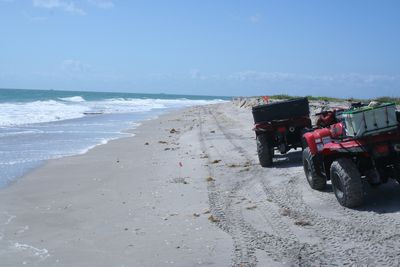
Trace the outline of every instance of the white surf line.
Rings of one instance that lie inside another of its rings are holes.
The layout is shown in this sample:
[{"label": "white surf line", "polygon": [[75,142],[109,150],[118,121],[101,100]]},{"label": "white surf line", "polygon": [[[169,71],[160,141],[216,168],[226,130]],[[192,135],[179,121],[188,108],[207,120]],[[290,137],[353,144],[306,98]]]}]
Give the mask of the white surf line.
[{"label": "white surf line", "polygon": [[20,227],[19,231],[18,229],[17,232],[19,234],[21,234],[28,230],[29,230],[29,225],[27,225],[23,227]]},{"label": "white surf line", "polygon": [[[5,221],[6,222],[1,223],[0,225],[6,225],[10,224],[12,220],[16,218],[16,216],[15,215],[11,215],[7,212],[3,212],[1,213],[5,216],[9,216],[8,217]],[[1,215],[0,217],[2,217]]]},{"label": "white surf line", "polygon": [[42,249],[37,248],[27,244],[22,244],[17,242],[11,247],[21,251],[26,251],[30,253],[32,255],[38,257],[42,258],[40,259],[45,259],[50,256],[50,255],[47,249],[44,248]]}]

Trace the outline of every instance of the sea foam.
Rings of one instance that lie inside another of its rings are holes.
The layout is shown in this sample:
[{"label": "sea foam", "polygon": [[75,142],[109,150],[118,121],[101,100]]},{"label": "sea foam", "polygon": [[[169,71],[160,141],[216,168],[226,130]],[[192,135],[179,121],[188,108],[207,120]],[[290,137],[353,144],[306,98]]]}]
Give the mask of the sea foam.
[{"label": "sea foam", "polygon": [[86,106],[82,105],[70,105],[66,104],[53,100],[46,101],[37,101],[25,103],[6,103],[0,104],[0,126],[22,125],[25,124],[47,122],[70,119],[77,118],[84,116],[84,112],[89,110],[90,108]]},{"label": "sea foam", "polygon": [[111,114],[126,113],[147,112],[156,109],[170,109],[186,107],[196,105],[202,105],[221,102],[221,100],[200,100],[178,99],[133,99],[116,98],[93,101],[88,101],[79,96],[60,98],[56,100],[37,101],[17,103],[0,103],[0,126],[14,126],[37,123],[49,122],[80,118],[88,114]]}]

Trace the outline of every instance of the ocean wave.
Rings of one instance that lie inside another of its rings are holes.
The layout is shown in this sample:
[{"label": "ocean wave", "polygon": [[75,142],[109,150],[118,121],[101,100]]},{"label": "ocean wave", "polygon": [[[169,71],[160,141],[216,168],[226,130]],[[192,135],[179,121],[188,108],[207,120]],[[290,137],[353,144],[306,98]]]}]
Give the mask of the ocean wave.
[{"label": "ocean wave", "polygon": [[57,98],[60,100],[68,102],[83,102],[87,101],[82,97],[80,96],[75,96],[71,97]]},{"label": "ocean wave", "polygon": [[203,105],[224,102],[223,100],[201,100],[179,99],[166,99],[114,98],[95,101],[87,101],[80,96],[72,96],[74,97],[61,98],[57,100],[37,101],[25,103],[4,103],[0,104],[0,126],[15,126],[36,123],[41,123],[80,118],[86,116],[86,114],[104,114],[127,113],[148,112],[157,109],[174,109],[198,105]]},{"label": "ocean wave", "polygon": [[4,129],[0,129],[0,137],[15,136],[24,135],[37,134],[42,133],[44,132],[36,129],[21,129],[21,130],[17,128],[16,130],[10,131],[1,131]]},{"label": "ocean wave", "polygon": [[6,103],[0,104],[0,126],[12,126],[55,121],[84,117],[83,112],[87,111],[91,108],[83,105],[70,105],[53,100],[49,100],[47,101],[37,101],[25,103]]}]

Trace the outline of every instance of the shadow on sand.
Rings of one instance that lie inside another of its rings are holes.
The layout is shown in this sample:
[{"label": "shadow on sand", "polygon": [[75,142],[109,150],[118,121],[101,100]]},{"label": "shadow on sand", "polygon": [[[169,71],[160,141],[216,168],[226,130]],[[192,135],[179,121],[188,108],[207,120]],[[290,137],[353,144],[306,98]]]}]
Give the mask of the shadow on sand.
[{"label": "shadow on sand", "polygon": [[[387,183],[376,187],[371,186],[366,182],[364,182],[364,204],[360,207],[354,209],[354,210],[365,211],[369,211],[381,214],[400,212],[400,187],[398,183],[394,180],[390,179]],[[300,150],[290,152],[284,155],[279,154],[279,151],[274,157],[274,168],[302,167],[302,151]],[[329,194],[334,198],[335,198],[331,183],[328,181],[326,188],[322,192]]]},{"label": "shadow on sand", "polygon": [[370,211],[375,212],[380,214],[400,212],[400,187],[398,183],[393,180],[389,180],[387,183],[376,187],[373,187],[368,184],[364,183],[364,205],[356,210],[363,211]]},{"label": "shadow on sand", "polygon": [[296,150],[298,151],[293,151],[286,154],[279,154],[279,152],[276,152],[273,162],[273,167],[278,168],[297,167],[301,167],[302,165],[302,151],[300,150]]},{"label": "shadow on sand", "polygon": [[[364,193],[364,202],[361,207],[353,208],[353,210],[366,211],[374,212],[380,214],[396,213],[400,211],[400,187],[398,183],[393,180],[389,180],[387,183],[376,187],[373,187],[366,182],[363,183]],[[328,181],[327,187],[321,192],[325,192],[329,194],[335,199],[335,196],[331,185]]]}]

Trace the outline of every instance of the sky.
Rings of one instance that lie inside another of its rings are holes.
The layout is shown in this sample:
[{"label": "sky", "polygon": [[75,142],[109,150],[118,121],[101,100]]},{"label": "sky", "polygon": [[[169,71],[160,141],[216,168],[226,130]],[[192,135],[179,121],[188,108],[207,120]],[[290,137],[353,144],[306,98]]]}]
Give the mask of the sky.
[{"label": "sky", "polygon": [[400,96],[400,0],[230,0],[156,0],[0,0],[0,88],[46,89],[124,92],[240,96],[284,94],[344,97],[355,97]]}]

